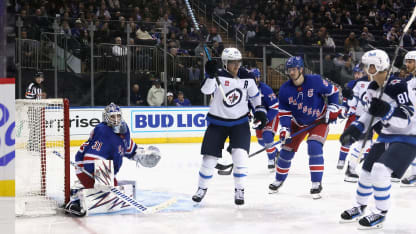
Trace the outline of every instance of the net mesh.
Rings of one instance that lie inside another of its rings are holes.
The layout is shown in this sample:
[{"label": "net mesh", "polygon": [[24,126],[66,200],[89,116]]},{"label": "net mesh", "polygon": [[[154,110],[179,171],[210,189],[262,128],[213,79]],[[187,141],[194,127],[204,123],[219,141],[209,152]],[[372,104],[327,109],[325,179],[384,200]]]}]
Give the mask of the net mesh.
[{"label": "net mesh", "polygon": [[56,213],[58,207],[64,205],[65,199],[65,180],[65,160],[59,157],[64,157],[65,153],[64,132],[64,108],[63,99],[44,99],[40,100],[16,100],[16,162],[15,166],[16,176],[16,216],[27,216],[50,215]]}]

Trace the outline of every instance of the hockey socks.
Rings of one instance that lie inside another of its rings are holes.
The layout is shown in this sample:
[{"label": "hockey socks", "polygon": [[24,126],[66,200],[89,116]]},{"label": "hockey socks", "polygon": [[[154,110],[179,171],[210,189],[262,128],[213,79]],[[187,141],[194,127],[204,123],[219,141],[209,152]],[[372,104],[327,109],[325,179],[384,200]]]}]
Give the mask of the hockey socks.
[{"label": "hockey socks", "polygon": [[201,167],[199,171],[198,189],[196,194],[191,198],[196,202],[200,202],[203,198],[205,196],[208,185],[208,182],[212,179],[215,167],[217,163],[217,158],[213,156],[208,155],[204,155]]},{"label": "hockey socks", "polygon": [[295,152],[282,149],[279,157],[276,164],[276,177],[275,175],[276,181],[284,181],[287,177],[291,165],[291,161],[295,153]]},{"label": "hockey socks", "polygon": [[309,164],[311,176],[311,181],[314,182],[321,182],[322,180],[323,173],[324,169],[324,161],[322,148],[322,144],[320,142],[313,140],[311,140],[307,142],[308,144]]}]

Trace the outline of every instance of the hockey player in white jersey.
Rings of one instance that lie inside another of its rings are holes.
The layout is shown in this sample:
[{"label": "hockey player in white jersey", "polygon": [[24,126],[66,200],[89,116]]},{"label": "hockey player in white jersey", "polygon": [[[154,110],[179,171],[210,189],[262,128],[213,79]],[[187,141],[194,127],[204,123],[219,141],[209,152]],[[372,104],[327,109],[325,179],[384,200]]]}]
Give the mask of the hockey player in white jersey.
[{"label": "hockey player in white jersey", "polygon": [[[404,62],[406,69],[409,74],[409,75],[406,79],[410,87],[408,87],[410,93],[409,95],[415,94],[411,91],[416,87],[416,77],[415,79],[416,71],[416,51],[410,51],[405,55]],[[416,158],[411,164],[410,171],[410,175],[405,178],[404,177],[401,181],[401,186],[405,187],[416,186]]]},{"label": "hockey player in white jersey", "polygon": [[[229,136],[232,158],[234,166],[235,198],[235,205],[244,205],[244,184],[248,171],[248,155],[250,144],[250,129],[248,119],[248,100],[255,107],[254,122],[256,129],[262,129],[267,123],[266,111],[261,104],[261,98],[253,74],[241,66],[242,57],[240,51],[235,48],[226,48],[222,53],[221,57],[223,68],[218,69],[217,64],[214,60],[208,61],[206,65],[206,77],[203,82],[201,88],[202,93],[209,95],[214,94],[207,117],[208,125],[201,148],[201,153],[203,156],[202,164],[199,173],[199,179],[197,192],[192,198],[193,201],[200,202],[204,197],[207,191],[208,183],[213,176],[214,172],[214,168],[221,155],[225,140]],[[216,82],[215,76],[217,76],[220,84]]]},{"label": "hockey player in white jersey", "polygon": [[[366,75],[356,80],[352,88],[345,87],[343,90],[343,95],[347,100],[347,104],[350,108],[349,109],[349,114],[355,114],[355,119],[359,119],[364,112],[365,106],[368,100],[367,93],[367,88],[370,82],[370,76]],[[352,149],[353,149],[350,153],[350,157],[347,168],[345,172],[345,176],[344,181],[349,182],[358,182],[358,175],[356,170],[358,163],[358,159],[364,139],[360,139],[352,145]],[[366,141],[364,158],[369,151],[372,143],[372,138],[373,134],[372,133],[368,135],[368,140]]]},{"label": "hockey player in white jersey", "polygon": [[[341,222],[352,222],[359,219],[359,229],[364,229],[381,228],[390,207],[390,202],[391,176],[399,178],[403,175],[410,164],[414,159],[416,155],[416,117],[414,114],[414,98],[409,94],[406,81],[394,77],[387,79],[390,62],[388,55],[383,50],[373,50],[365,53],[362,58],[367,73],[373,81],[368,86],[367,95],[369,104],[366,109],[357,121],[353,122],[349,128],[340,136],[341,143],[352,143],[360,139],[370,127],[370,119],[374,116],[374,124],[382,123],[377,141],[372,146],[369,154],[364,161],[358,183],[356,195],[353,207],[344,211],[341,215]],[[368,199],[372,194],[376,203],[373,212],[361,218],[360,217],[364,215],[364,211],[368,204]],[[380,93],[384,84],[385,84],[384,92],[380,98]]]}]

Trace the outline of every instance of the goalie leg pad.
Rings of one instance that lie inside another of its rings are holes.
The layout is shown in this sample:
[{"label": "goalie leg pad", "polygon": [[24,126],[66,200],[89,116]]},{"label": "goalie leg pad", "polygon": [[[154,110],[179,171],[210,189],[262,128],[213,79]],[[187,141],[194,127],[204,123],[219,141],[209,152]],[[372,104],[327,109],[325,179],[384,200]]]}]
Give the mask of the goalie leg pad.
[{"label": "goalie leg pad", "polygon": [[208,187],[208,183],[210,179],[212,179],[214,172],[215,166],[217,163],[218,158],[210,155],[204,155],[201,167],[199,171],[199,180],[198,187],[201,188],[205,189]]},{"label": "goalie leg pad", "polygon": [[233,177],[234,175],[235,188],[238,189],[244,189],[245,181],[246,176],[247,178],[248,172],[248,155],[247,150],[239,148],[235,148],[237,149],[232,149],[232,158],[234,166],[234,170]]},{"label": "goalie leg pad", "polygon": [[321,182],[322,180],[324,168],[324,160],[323,155],[322,144],[319,142],[314,140],[311,140],[307,141],[308,146],[309,162],[309,164],[311,177],[311,181],[314,182]]}]

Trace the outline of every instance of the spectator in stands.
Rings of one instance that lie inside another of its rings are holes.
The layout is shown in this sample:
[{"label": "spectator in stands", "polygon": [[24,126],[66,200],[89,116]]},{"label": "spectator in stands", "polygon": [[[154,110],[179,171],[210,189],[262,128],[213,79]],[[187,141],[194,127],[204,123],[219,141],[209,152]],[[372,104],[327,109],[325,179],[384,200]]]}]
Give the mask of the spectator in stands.
[{"label": "spectator in stands", "polygon": [[337,70],[332,60],[331,61],[331,56],[330,54],[326,54],[323,61],[323,68],[324,76],[330,78],[332,80],[334,75],[336,75],[335,73]]},{"label": "spectator in stands", "polygon": [[67,21],[63,21],[61,25],[60,32],[61,30],[61,34],[62,32],[68,40],[70,38],[72,37],[72,31]]},{"label": "spectator in stands", "polygon": [[173,20],[169,19],[169,15],[168,13],[164,13],[164,15],[157,20],[158,26],[159,28],[160,26],[162,29],[165,22],[167,27],[171,27],[172,25],[172,21]]},{"label": "spectator in stands", "polygon": [[149,105],[150,106],[161,106],[164,101],[165,90],[161,87],[161,84],[159,80],[155,80],[153,86],[149,89],[147,97],[147,102]]},{"label": "spectator in stands", "polygon": [[222,39],[220,34],[217,33],[217,29],[214,27],[212,27],[211,30],[210,34],[207,36],[206,41],[207,42],[211,43],[213,42],[217,42],[222,43]]},{"label": "spectator in stands", "polygon": [[399,36],[396,30],[396,27],[391,27],[390,31],[387,34],[387,39],[391,44],[395,44],[399,42]]},{"label": "spectator in stands", "polygon": [[220,57],[222,52],[223,48],[221,47],[219,42],[215,41],[212,45],[211,49],[212,53],[212,57]]},{"label": "spectator in stands", "polygon": [[318,40],[317,44],[322,46],[327,47],[335,48],[335,43],[333,39],[328,35],[327,30],[325,27],[321,27],[318,32]]},{"label": "spectator in stands", "polygon": [[221,1],[214,9],[213,13],[214,15],[223,16],[226,12],[226,10],[224,6],[224,2]]},{"label": "spectator in stands", "polygon": [[110,31],[108,22],[104,22],[100,27],[99,22],[100,21],[95,21],[97,22],[96,26],[98,30],[99,29],[94,35],[95,35],[95,40],[99,43],[103,43],[107,42],[107,44],[110,40]]},{"label": "spectator in stands", "polygon": [[273,38],[272,37],[272,42],[277,45],[285,45],[288,43],[284,40],[283,33],[285,32],[275,32]]},{"label": "spectator in stands", "polygon": [[352,17],[351,18],[351,14],[350,11],[346,11],[341,18],[341,23],[344,25],[353,25],[354,23],[354,21]]},{"label": "spectator in stands", "polygon": [[[34,51],[35,51],[33,47],[38,46],[36,45],[37,43],[37,41],[33,40],[34,41],[28,40],[27,39],[27,33],[26,31],[22,31],[21,34],[21,40],[22,60],[22,64],[20,65],[25,66],[26,64],[30,64],[35,62]],[[36,44],[32,44],[35,43],[36,43]]]},{"label": "spectator in stands", "polygon": [[367,39],[369,42],[374,42],[375,40],[375,39],[374,35],[370,32],[369,33],[368,27],[364,26],[366,27],[363,27],[363,32],[366,33]]},{"label": "spectator in stands", "polygon": [[413,47],[415,45],[415,41],[414,39],[411,35],[409,31],[404,35],[403,40],[403,47],[408,48]]},{"label": "spectator in stands", "polygon": [[71,29],[71,33],[74,38],[75,36],[75,40],[76,39],[80,38],[82,30],[83,30],[82,26],[82,22],[81,19],[77,19],[75,22],[75,27]]},{"label": "spectator in stands", "polygon": [[346,39],[344,43],[344,48],[346,53],[349,53],[351,51],[358,51],[360,49],[359,44],[359,42],[357,38],[356,40],[356,36],[354,32],[350,32],[349,36]]},{"label": "spectator in stands", "polygon": [[352,58],[348,56],[344,56],[344,60],[345,62],[341,69],[340,75],[335,78],[334,81],[340,85],[342,87],[351,80],[353,79],[352,74],[353,74],[352,69],[353,69]]},{"label": "spectator in stands", "polygon": [[186,98],[184,98],[184,93],[182,91],[178,91],[177,96],[177,97],[174,101],[174,102],[176,105],[177,106],[191,106],[190,100]]},{"label": "spectator in stands", "polygon": [[152,36],[151,36],[147,30],[147,26],[143,24],[142,24],[136,32],[136,35],[137,39],[142,40],[154,40]]},{"label": "spectator in stands", "polygon": [[309,31],[306,31],[304,39],[304,45],[314,45],[316,43],[316,39],[311,30],[307,30]]},{"label": "spectator in stands", "polygon": [[[204,42],[201,41],[194,50],[195,56],[203,56],[205,57],[205,61],[207,61],[207,59],[204,47]],[[209,54],[212,55],[212,51],[210,47],[207,47]]]},{"label": "spectator in stands", "polygon": [[115,44],[112,48],[112,53],[113,55],[118,57],[121,56],[126,56],[127,54],[127,47],[122,45],[122,41],[121,37],[116,37],[115,40]]},{"label": "spectator in stands", "polygon": [[304,39],[302,35],[302,32],[300,31],[296,31],[295,33],[295,37],[293,38],[293,42],[291,42],[295,45],[304,45],[305,43],[304,44]]},{"label": "spectator in stands", "polygon": [[174,96],[172,92],[168,92],[167,95],[167,106],[176,106],[176,103],[174,101]]},{"label": "spectator in stands", "polygon": [[344,58],[343,59],[344,55],[340,53],[338,53],[333,59],[333,64],[337,67],[339,67],[336,69],[343,67],[345,63]]},{"label": "spectator in stands", "polygon": [[140,86],[137,84],[133,84],[132,89],[132,91],[130,97],[130,101],[131,105],[136,105],[141,106],[145,104],[145,103],[141,95],[140,90]]}]

